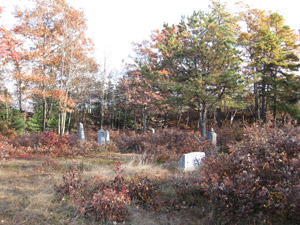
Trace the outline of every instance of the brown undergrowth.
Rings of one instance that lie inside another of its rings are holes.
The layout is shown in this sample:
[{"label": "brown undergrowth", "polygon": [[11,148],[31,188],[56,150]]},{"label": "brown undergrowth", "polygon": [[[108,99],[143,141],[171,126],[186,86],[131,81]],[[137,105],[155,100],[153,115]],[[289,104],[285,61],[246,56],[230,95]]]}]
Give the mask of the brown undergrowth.
[{"label": "brown undergrowth", "polygon": [[[142,163],[135,154],[124,154],[109,152],[103,152],[92,157],[78,157],[74,159],[52,158],[47,157],[36,159],[9,159],[0,162],[0,224],[91,224],[100,224],[93,216],[88,217],[82,216],[77,207],[68,195],[59,198],[53,185],[61,185],[63,181],[62,177],[69,171],[70,165],[75,163],[83,168],[82,178],[88,181],[97,177],[107,183],[114,179],[114,162],[117,160],[122,162],[122,166],[123,174],[126,185],[132,183],[131,188],[132,193],[142,193],[133,196],[130,204],[126,206],[129,217],[124,224],[179,224],[185,221],[190,221],[190,224],[197,224],[198,216],[187,216],[191,211],[184,207],[180,210],[169,203],[176,204],[172,199],[175,195],[176,191],[172,184],[176,175],[168,169],[158,165]],[[148,208],[149,199],[143,195],[148,187],[152,187],[152,196],[155,196],[156,190],[159,190],[160,202],[160,209]],[[106,224],[113,224],[118,223],[116,220],[106,221]]]}]

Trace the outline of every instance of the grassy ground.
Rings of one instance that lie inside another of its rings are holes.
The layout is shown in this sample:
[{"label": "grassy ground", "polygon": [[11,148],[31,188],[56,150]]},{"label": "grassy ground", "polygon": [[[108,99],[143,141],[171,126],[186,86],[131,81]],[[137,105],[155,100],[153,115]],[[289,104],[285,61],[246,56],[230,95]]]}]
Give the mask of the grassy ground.
[{"label": "grassy ground", "polygon": [[[78,213],[74,205],[69,199],[58,200],[53,186],[62,182],[62,175],[73,161],[70,159],[58,159],[40,158],[24,160],[12,159],[0,162],[0,224],[16,224],[20,225],[27,224],[99,224],[87,218],[82,218]],[[132,162],[135,155],[131,154],[102,153],[92,157],[80,157],[75,159],[77,162],[82,164],[84,168],[84,176],[91,177],[96,175],[102,178],[111,180],[114,176],[113,169],[115,160],[119,160],[123,162],[124,177],[130,177],[136,175],[147,176],[155,180],[160,180],[164,185],[165,194],[172,195],[172,190],[168,184],[172,176],[177,175],[169,164],[168,169],[158,166],[148,165]],[[179,213],[166,210],[159,213],[149,210],[141,208],[133,204],[129,209],[132,215],[130,220],[127,224],[201,224],[196,217],[191,216],[183,212]]]}]

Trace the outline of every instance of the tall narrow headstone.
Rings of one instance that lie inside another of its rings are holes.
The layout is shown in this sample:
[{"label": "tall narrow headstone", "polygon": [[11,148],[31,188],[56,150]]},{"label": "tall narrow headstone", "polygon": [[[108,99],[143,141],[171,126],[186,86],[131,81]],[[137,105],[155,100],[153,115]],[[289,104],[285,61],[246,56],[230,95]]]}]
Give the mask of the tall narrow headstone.
[{"label": "tall narrow headstone", "polygon": [[97,141],[99,144],[104,144],[106,140],[106,131],[102,129],[101,128],[98,132],[98,136]]},{"label": "tall narrow headstone", "polygon": [[110,140],[110,135],[109,131],[105,131],[105,142],[109,142]]},{"label": "tall narrow headstone", "polygon": [[78,125],[78,138],[79,140],[83,140],[84,142],[85,138],[84,131],[83,125],[84,124],[80,123]]},{"label": "tall narrow headstone", "polygon": [[212,127],[211,130],[211,132],[209,132],[207,137],[209,141],[210,140],[214,146],[215,145],[217,144],[217,135],[214,131]]}]

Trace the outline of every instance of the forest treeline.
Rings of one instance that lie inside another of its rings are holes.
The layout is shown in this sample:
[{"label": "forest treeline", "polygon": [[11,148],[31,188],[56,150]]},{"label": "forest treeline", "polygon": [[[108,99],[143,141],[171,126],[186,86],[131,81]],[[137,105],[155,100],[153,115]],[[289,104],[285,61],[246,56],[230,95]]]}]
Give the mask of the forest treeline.
[{"label": "forest treeline", "polygon": [[[134,62],[125,66],[123,76],[118,81],[113,80],[114,72],[109,70],[105,62],[99,66],[94,57],[93,41],[86,36],[87,26],[83,12],[72,7],[64,0],[34,0],[34,6],[27,9],[15,9],[16,24],[9,30],[0,25],[0,61],[2,81],[1,88],[1,128],[3,133],[31,131],[39,132],[54,129],[59,135],[71,131],[79,121],[98,126],[122,129],[127,128],[146,131],[149,126],[156,127],[178,126],[184,124],[188,128],[199,128],[202,136],[206,136],[207,129],[214,123],[220,126],[225,119],[231,124],[237,114],[246,122],[262,123],[271,120],[275,123],[289,114],[296,120],[300,120],[299,101],[300,96],[299,63],[299,35],[288,26],[280,14],[243,6],[239,13],[230,13],[224,4],[213,0],[208,11],[195,11],[192,15],[182,18],[178,24],[165,24],[161,30],[154,30],[149,40],[134,44]],[[8,80],[15,86],[8,90],[3,83]]]}]

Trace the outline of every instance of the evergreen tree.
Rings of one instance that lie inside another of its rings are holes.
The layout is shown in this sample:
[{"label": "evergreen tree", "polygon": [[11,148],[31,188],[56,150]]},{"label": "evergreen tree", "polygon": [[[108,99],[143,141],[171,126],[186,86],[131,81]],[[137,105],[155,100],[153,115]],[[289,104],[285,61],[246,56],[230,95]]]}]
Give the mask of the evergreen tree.
[{"label": "evergreen tree", "polygon": [[199,111],[199,122],[202,136],[206,137],[206,132],[207,114],[208,110],[213,108],[226,96],[230,96],[241,87],[242,78],[238,72],[239,66],[241,62],[238,51],[236,47],[237,43],[238,30],[237,21],[231,14],[227,12],[224,5],[213,0],[210,13],[206,13],[202,11],[194,12],[192,16],[182,20],[180,24],[171,26],[165,25],[160,37],[157,45],[162,56],[162,66],[171,74],[167,77],[167,81],[177,89],[170,91],[176,94],[175,97],[184,98]]},{"label": "evergreen tree", "polygon": [[22,113],[19,112],[21,111],[14,109],[13,108],[12,117],[11,128],[15,130],[16,131],[18,135],[22,135],[24,132],[26,125],[25,121],[24,121]]},{"label": "evergreen tree", "polygon": [[240,40],[244,50],[244,54],[246,59],[248,73],[254,84],[255,104],[255,119],[258,120],[266,121],[266,115],[267,107],[272,110],[275,121],[278,111],[287,112],[297,114],[295,105],[299,99],[300,90],[299,79],[295,74],[299,67],[298,48],[298,35],[292,31],[290,27],[284,24],[284,18],[277,13],[267,12],[261,10],[248,8],[247,10],[241,13],[241,17],[245,24],[247,30],[241,33]]},{"label": "evergreen tree", "polygon": [[37,108],[32,117],[29,118],[27,122],[27,126],[29,130],[29,131],[40,132],[43,130],[43,112],[42,107],[37,107]]}]

